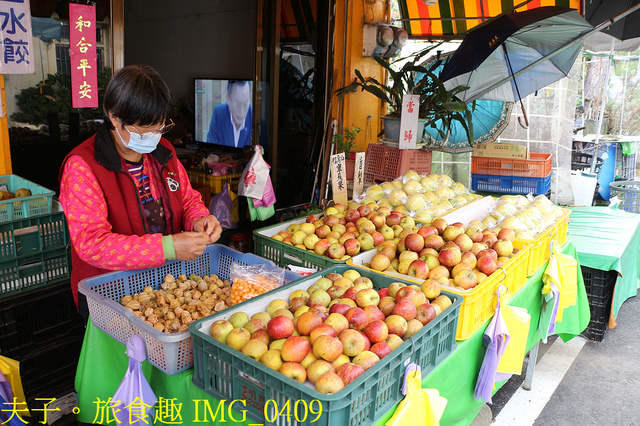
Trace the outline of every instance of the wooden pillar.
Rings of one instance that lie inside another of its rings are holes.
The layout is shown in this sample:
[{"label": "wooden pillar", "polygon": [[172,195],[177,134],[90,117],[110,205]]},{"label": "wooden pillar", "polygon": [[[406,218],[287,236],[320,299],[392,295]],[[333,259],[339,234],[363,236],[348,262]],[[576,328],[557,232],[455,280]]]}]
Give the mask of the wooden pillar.
[{"label": "wooden pillar", "polygon": [[0,74],[0,92],[2,113],[0,119],[0,162],[0,175],[12,174],[10,146],[8,127],[7,107],[6,102],[5,94],[4,75]]}]

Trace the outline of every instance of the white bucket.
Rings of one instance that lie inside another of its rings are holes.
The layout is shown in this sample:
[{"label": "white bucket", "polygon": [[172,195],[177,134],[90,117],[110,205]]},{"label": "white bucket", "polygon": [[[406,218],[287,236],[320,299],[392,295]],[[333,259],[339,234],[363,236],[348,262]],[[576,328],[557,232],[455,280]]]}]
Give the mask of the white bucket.
[{"label": "white bucket", "polygon": [[597,176],[594,174],[584,173],[586,172],[573,171],[571,174],[571,185],[574,196],[574,205],[583,206],[583,205],[590,206],[592,205],[595,190],[597,182]]}]

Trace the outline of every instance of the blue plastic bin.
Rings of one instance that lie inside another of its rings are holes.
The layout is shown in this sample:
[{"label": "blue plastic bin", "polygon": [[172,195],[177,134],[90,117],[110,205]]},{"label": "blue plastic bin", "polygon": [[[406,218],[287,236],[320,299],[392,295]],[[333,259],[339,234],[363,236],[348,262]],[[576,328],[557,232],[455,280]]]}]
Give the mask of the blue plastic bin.
[{"label": "blue plastic bin", "polygon": [[550,190],[551,174],[545,177],[538,178],[515,176],[504,176],[476,174],[472,173],[472,182],[471,186],[472,190],[480,192],[505,193],[512,194],[527,194],[531,193],[535,195],[541,194],[545,194]]},{"label": "blue plastic bin", "polygon": [[[193,363],[192,338],[188,330],[171,334],[162,332],[147,324],[122,305],[119,301],[125,296],[142,292],[146,286],[151,286],[155,289],[159,288],[168,273],[176,277],[181,274],[189,275],[193,274],[201,276],[215,274],[222,280],[229,279],[230,267],[234,262],[245,265],[267,265],[275,271],[281,272],[283,268],[278,267],[271,261],[249,253],[243,253],[222,245],[209,245],[202,255],[191,261],[170,261],[157,268],[113,272],[82,280],[78,285],[78,291],[86,296],[91,320],[94,325],[124,345],[132,333],[141,336],[145,342],[147,351],[147,361],[167,374],[173,375],[192,367]],[[301,276],[285,269],[284,284],[297,280]]]}]

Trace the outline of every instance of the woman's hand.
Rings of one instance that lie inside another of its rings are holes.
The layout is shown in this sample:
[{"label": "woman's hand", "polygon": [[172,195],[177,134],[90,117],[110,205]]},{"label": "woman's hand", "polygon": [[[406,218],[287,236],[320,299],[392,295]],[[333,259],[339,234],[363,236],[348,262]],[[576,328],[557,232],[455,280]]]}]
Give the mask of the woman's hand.
[{"label": "woman's hand", "polygon": [[209,216],[202,218],[197,219],[194,224],[194,230],[197,232],[203,232],[207,236],[208,240],[208,244],[213,244],[220,238],[222,231],[221,225],[215,216],[209,214]]},{"label": "woman's hand", "polygon": [[172,237],[177,261],[178,260],[189,261],[201,255],[207,246],[209,239],[203,232],[182,232],[177,234],[173,234]]}]

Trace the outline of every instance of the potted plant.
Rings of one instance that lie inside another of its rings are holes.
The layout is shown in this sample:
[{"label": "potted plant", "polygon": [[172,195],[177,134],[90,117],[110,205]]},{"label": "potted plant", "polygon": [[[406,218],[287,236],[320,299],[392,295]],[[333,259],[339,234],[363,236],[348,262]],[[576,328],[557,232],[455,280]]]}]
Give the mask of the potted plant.
[{"label": "potted plant", "polygon": [[354,151],[356,141],[356,137],[362,129],[356,127],[350,128],[345,126],[342,133],[336,133],[333,135],[332,142],[336,149],[336,153],[344,152],[345,156],[347,180],[353,180],[355,165],[355,158],[351,158]]},{"label": "potted plant", "polygon": [[[446,139],[452,122],[457,121],[461,123],[467,134],[469,141],[473,141],[473,131],[471,117],[474,104],[467,105],[456,96],[467,88],[461,85],[448,91],[434,72],[443,64],[441,59],[434,61],[428,68],[419,65],[419,61],[435,47],[430,47],[416,54],[413,59],[405,62],[399,70],[394,70],[390,63],[380,58],[374,58],[390,75],[390,84],[383,83],[373,78],[365,78],[359,70],[355,70],[356,77],[352,83],[336,91],[339,99],[343,99],[346,94],[360,90],[371,93],[388,104],[388,113],[382,117],[385,121],[384,135],[386,140],[399,141],[400,119],[403,95],[408,94],[420,95],[419,119],[422,127],[429,126],[437,130],[442,138]],[[393,128],[397,128],[394,136]],[[397,124],[391,124],[393,119]]]}]

